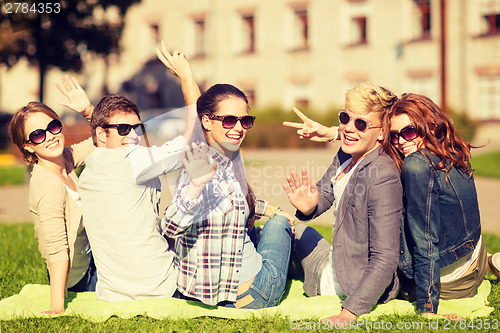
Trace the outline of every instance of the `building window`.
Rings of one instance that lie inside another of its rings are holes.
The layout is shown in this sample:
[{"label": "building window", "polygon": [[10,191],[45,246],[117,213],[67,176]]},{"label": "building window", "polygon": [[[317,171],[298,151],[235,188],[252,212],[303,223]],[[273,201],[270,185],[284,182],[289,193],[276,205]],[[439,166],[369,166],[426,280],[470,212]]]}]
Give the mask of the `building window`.
[{"label": "building window", "polygon": [[482,25],[483,29],[482,30],[484,34],[495,34],[500,33],[500,0],[481,0],[481,7]]},{"label": "building window", "polygon": [[[438,93],[438,89],[437,82],[435,78],[432,74],[428,74],[428,75],[420,73],[410,74],[411,78],[411,91],[415,93],[423,95],[429,97],[434,103],[439,104],[440,103]],[[428,71],[425,71],[426,74]]]},{"label": "building window", "polygon": [[485,76],[480,76],[480,118],[484,120],[500,119],[500,75],[489,75]]},{"label": "building window", "polygon": [[151,34],[153,38],[154,43],[157,44],[159,43],[161,39],[160,36],[160,31],[158,23],[152,23],[151,25],[150,23],[150,28]]},{"label": "building window", "polygon": [[243,14],[242,17],[242,53],[255,53],[255,36],[254,15],[252,14]]},{"label": "building window", "polygon": [[366,1],[349,1],[348,4],[350,21],[349,22],[349,45],[359,45],[367,43],[367,5]]},{"label": "building window", "polygon": [[245,94],[247,98],[248,102],[250,106],[254,106],[255,104],[256,97],[255,93],[255,89],[245,89]]},{"label": "building window", "polygon": [[194,55],[200,57],[205,56],[206,52],[206,24],[204,16],[203,18],[196,18],[194,21],[194,32],[195,36],[194,45]]},{"label": "building window", "polygon": [[295,106],[300,109],[306,109],[310,106],[311,88],[308,80],[299,80],[292,83],[290,88],[291,96],[290,103],[291,101],[292,106]]},{"label": "building window", "polygon": [[296,49],[308,49],[308,13],[306,8],[294,9],[294,45]]},{"label": "building window", "polygon": [[431,5],[430,0],[413,0],[415,5],[414,9],[413,22],[413,33],[414,39],[426,39],[430,38],[431,34]]}]

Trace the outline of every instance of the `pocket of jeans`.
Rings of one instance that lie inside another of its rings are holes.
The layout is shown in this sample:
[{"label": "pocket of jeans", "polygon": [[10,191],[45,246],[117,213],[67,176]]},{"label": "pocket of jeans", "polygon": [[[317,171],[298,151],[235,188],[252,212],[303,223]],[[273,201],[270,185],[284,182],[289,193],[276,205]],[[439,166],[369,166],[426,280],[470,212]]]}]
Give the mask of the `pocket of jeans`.
[{"label": "pocket of jeans", "polygon": [[[276,266],[266,259],[264,259],[263,262],[263,267],[265,264],[265,266],[269,273],[269,276],[273,279],[278,279],[279,277],[279,273],[277,268],[276,267]],[[269,283],[274,283],[273,281],[269,281]]]}]

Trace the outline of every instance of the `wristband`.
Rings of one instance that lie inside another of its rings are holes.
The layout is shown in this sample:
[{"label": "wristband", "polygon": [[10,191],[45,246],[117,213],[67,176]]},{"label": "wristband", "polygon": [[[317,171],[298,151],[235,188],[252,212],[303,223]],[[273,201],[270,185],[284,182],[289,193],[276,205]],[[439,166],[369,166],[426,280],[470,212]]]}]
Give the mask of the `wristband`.
[{"label": "wristband", "polygon": [[270,218],[271,218],[275,217],[278,212],[280,211],[280,207],[276,207],[271,214]]}]

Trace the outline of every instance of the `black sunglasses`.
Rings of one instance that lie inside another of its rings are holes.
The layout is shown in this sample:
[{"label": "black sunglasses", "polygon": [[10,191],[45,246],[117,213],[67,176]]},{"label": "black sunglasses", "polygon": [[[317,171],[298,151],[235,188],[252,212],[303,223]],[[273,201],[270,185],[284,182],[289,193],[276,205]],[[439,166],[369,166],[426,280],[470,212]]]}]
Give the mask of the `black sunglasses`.
[{"label": "black sunglasses", "polygon": [[34,144],[39,144],[43,143],[46,139],[46,133],[47,131],[54,135],[55,135],[59,134],[62,130],[62,125],[60,121],[56,119],[55,119],[51,121],[50,121],[46,129],[38,129],[33,131],[29,134],[28,139],[25,143],[29,143],[30,142]]},{"label": "black sunglasses", "polygon": [[221,116],[215,115],[209,115],[208,118],[213,119],[221,121],[222,123],[223,128],[228,129],[234,128],[236,125],[239,120],[241,124],[241,126],[245,129],[249,129],[254,125],[255,117],[256,116],[243,116],[239,117],[230,115]]},{"label": "black sunglasses", "polygon": [[365,120],[361,118],[351,118],[351,117],[348,113],[344,111],[340,111],[338,115],[339,115],[339,120],[341,124],[346,125],[352,120],[350,119],[354,119],[354,125],[357,130],[361,132],[363,132],[371,128],[379,128],[383,126],[379,125],[381,126],[370,126],[373,124],[369,121]]},{"label": "black sunglasses", "polygon": [[394,131],[390,131],[389,137],[392,144],[395,145],[399,143],[399,138],[402,137],[407,141],[411,141],[417,138],[418,134],[416,128],[411,124],[398,131],[400,132]]},{"label": "black sunglasses", "polygon": [[138,136],[142,136],[145,132],[146,126],[146,124],[140,123],[138,124],[133,124],[135,125],[127,124],[107,124],[100,126],[105,129],[110,128],[116,128],[118,133],[120,136],[124,136],[128,135],[131,131],[133,128],[134,130]]}]

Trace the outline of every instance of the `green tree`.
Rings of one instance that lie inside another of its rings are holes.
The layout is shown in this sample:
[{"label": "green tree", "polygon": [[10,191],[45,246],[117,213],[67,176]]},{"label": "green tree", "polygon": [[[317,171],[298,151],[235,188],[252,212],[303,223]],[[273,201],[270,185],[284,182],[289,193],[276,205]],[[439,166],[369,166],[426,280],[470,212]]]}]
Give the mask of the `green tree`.
[{"label": "green tree", "polygon": [[[39,67],[39,100],[43,102],[44,86],[44,78],[47,71],[52,68],[58,68],[64,71],[72,70],[79,72],[82,68],[82,55],[88,52],[105,57],[120,50],[120,40],[123,27],[123,19],[129,7],[141,0],[61,0],[59,11],[56,7],[52,7],[51,14],[47,13],[46,1],[34,0],[28,0],[27,13],[13,12],[16,8],[10,7],[10,14],[0,16],[0,63],[12,67],[21,58],[26,58],[30,64]],[[1,11],[6,12],[7,4],[17,2],[13,0],[5,0]],[[115,12],[114,21],[107,18],[106,13]]]}]

